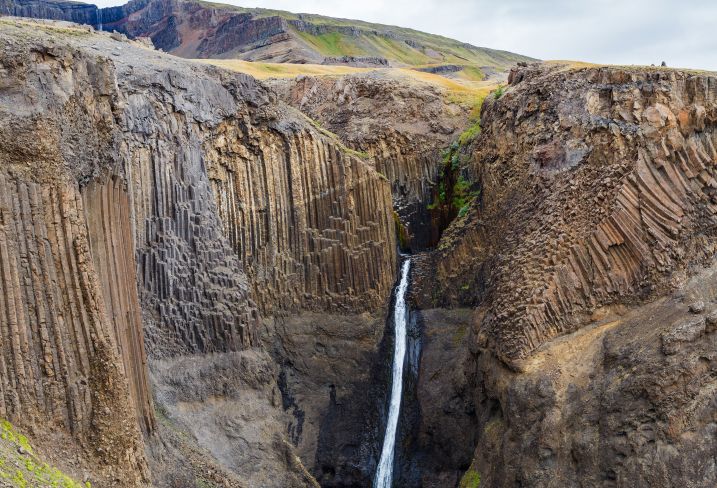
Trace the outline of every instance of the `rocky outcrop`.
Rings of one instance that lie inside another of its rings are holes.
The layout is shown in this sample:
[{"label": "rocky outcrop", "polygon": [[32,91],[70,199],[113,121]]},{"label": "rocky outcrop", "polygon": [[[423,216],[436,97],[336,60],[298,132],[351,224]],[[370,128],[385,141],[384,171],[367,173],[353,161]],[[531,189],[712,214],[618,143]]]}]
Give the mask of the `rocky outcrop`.
[{"label": "rocky outcrop", "polygon": [[637,303],[664,294],[691,274],[692,267],[711,260],[715,243],[709,229],[714,224],[713,169],[715,158],[714,78],[710,76],[658,70],[646,71],[611,69],[567,70],[527,67],[521,81],[498,100],[492,98],[485,104],[482,119],[483,133],[475,146],[473,172],[482,189],[481,197],[467,217],[457,224],[442,245],[437,267],[437,280],[449,291],[445,298],[450,302],[465,300],[488,306],[482,329],[483,338],[492,343],[501,358],[515,366],[544,342],[583,326],[597,308],[614,303]]},{"label": "rocky outcrop", "polygon": [[339,57],[325,57],[322,64],[327,65],[345,65],[357,67],[388,67],[389,63],[387,59],[382,57],[370,57],[348,56],[343,56]]},{"label": "rocky outcrop", "polygon": [[480,478],[482,486],[710,486],[715,483],[713,465],[713,373],[714,235],[714,168],[717,161],[714,75],[655,69],[584,68],[533,65],[514,70],[511,88],[499,97],[491,96],[483,107],[481,135],[462,153],[473,158],[463,171],[481,186],[481,194],[467,213],[451,224],[434,255],[417,261],[413,296],[417,306],[469,304],[477,306],[468,353],[456,368],[475,372],[476,451],[464,480]]},{"label": "rocky outcrop", "polygon": [[[261,486],[307,486],[314,483],[288,444],[277,382],[278,370],[257,349],[260,312],[334,308],[359,311],[383,306],[392,283],[396,257],[389,184],[367,163],[313,128],[299,113],[274,101],[271,93],[249,77],[194,64],[148,50],[144,46],[70,25],[3,22],[0,38],[5,79],[0,95],[0,137],[3,157],[0,253],[2,268],[2,415],[37,434],[40,443],[57,435],[87,454],[82,456],[100,485],[135,486],[151,478],[160,486],[193,479],[249,485],[262,478]],[[245,393],[253,390],[256,408],[244,412],[240,420],[250,425],[262,418],[269,437],[234,429],[225,414]],[[264,451],[262,469],[233,457],[235,449]],[[234,386],[202,384],[203,378],[224,376],[232,369]],[[141,430],[147,435],[151,473],[147,473]],[[173,427],[189,432],[196,445],[173,433]],[[173,474],[164,464],[172,459],[184,467]],[[188,375],[170,378],[165,372],[181,367]],[[183,404],[176,395],[192,390],[196,393]],[[222,431],[226,440],[220,445],[207,444]],[[161,416],[158,423],[150,391],[151,384]],[[188,408],[205,420],[201,430]],[[202,460],[201,450],[208,449],[213,462]]]},{"label": "rocky outcrop", "polygon": [[[475,396],[481,412],[478,443],[473,468],[481,474],[481,486],[711,486],[715,484],[714,397],[716,363],[714,358],[715,336],[711,327],[684,334],[695,323],[713,322],[710,318],[714,304],[715,276],[713,267],[696,276],[675,294],[640,307],[603,309],[603,318],[584,328],[559,340],[551,341],[528,359],[521,374],[509,371],[488,354],[478,354],[480,385]],[[699,314],[690,313],[690,305],[701,300],[706,304],[706,311]]]},{"label": "rocky outcrop", "polygon": [[53,0],[2,0],[0,3],[0,15],[48,19],[53,20],[64,20],[81,24],[94,25],[98,23],[98,19],[97,14],[98,8],[94,5],[71,1]]},{"label": "rocky outcrop", "polygon": [[338,78],[318,77],[300,77],[294,80],[271,80],[271,85],[281,98],[319,122],[324,127],[338,135],[346,145],[371,157],[377,170],[391,182],[394,205],[402,223],[406,226],[408,239],[404,244],[414,250],[426,249],[437,243],[441,229],[427,208],[441,167],[441,153],[462,131],[468,123],[469,108],[455,101],[440,88],[376,73],[365,75],[351,75]]}]

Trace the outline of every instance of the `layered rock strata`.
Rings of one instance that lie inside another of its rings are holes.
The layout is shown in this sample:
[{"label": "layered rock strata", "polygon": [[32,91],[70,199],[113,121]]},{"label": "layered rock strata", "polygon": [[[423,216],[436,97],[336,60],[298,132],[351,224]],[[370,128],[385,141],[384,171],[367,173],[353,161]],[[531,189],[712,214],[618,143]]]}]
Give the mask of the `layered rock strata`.
[{"label": "layered rock strata", "polygon": [[[385,25],[258,8],[252,9],[194,0],[130,0],[124,5],[102,8],[90,4],[61,0],[1,0],[0,15],[8,15],[70,21],[91,25],[98,29],[115,30],[134,38],[149,37],[157,48],[185,58],[236,58],[254,61],[309,63],[319,64],[323,62],[377,66],[395,65],[399,66],[457,60],[506,70],[514,61],[531,61],[531,58],[503,51],[474,46],[443,37]],[[340,39],[332,48],[324,43],[327,37]]]}]

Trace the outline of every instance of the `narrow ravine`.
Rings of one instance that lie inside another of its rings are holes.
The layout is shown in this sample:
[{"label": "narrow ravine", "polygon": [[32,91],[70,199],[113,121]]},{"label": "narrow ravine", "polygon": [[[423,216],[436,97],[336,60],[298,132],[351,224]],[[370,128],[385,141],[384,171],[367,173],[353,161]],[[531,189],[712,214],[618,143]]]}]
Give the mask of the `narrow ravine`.
[{"label": "narrow ravine", "polygon": [[402,393],[404,360],[406,355],[408,309],[406,304],[405,297],[408,286],[411,260],[407,259],[402,263],[401,278],[397,289],[394,310],[394,322],[395,338],[391,393],[389,407],[389,412],[381,455],[378,465],[374,484],[374,488],[390,488],[392,484],[393,470],[395,451],[396,434],[400,411]]}]

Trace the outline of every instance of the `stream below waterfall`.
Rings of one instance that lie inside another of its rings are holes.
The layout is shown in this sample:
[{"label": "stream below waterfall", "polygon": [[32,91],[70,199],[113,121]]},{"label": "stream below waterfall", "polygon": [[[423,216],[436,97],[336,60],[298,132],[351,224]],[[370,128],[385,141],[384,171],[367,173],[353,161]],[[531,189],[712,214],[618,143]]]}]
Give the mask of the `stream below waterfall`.
[{"label": "stream below waterfall", "polygon": [[400,281],[396,291],[396,298],[394,308],[394,320],[395,340],[392,373],[391,393],[389,407],[389,411],[383,444],[374,482],[374,488],[390,488],[392,484],[395,451],[396,435],[400,411],[402,394],[404,361],[407,347],[407,333],[408,309],[405,299],[409,281],[410,259],[406,259],[402,264]]}]

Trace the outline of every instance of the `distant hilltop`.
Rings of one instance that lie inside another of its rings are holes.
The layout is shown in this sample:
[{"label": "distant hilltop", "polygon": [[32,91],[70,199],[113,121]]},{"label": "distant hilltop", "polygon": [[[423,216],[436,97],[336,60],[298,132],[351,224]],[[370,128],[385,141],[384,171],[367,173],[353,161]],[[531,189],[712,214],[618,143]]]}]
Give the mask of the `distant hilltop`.
[{"label": "distant hilltop", "polygon": [[451,39],[406,28],[307,14],[296,14],[279,10],[252,9],[194,0],[133,0],[122,6],[102,8],[86,3],[57,0],[0,0],[0,14],[16,16],[62,20],[91,25],[97,29],[116,30],[134,38],[149,37],[157,48],[185,58],[221,58],[284,63],[345,64],[357,66],[426,66],[442,64],[483,66],[503,70],[519,61],[530,61],[531,58],[509,52],[474,46]]}]

